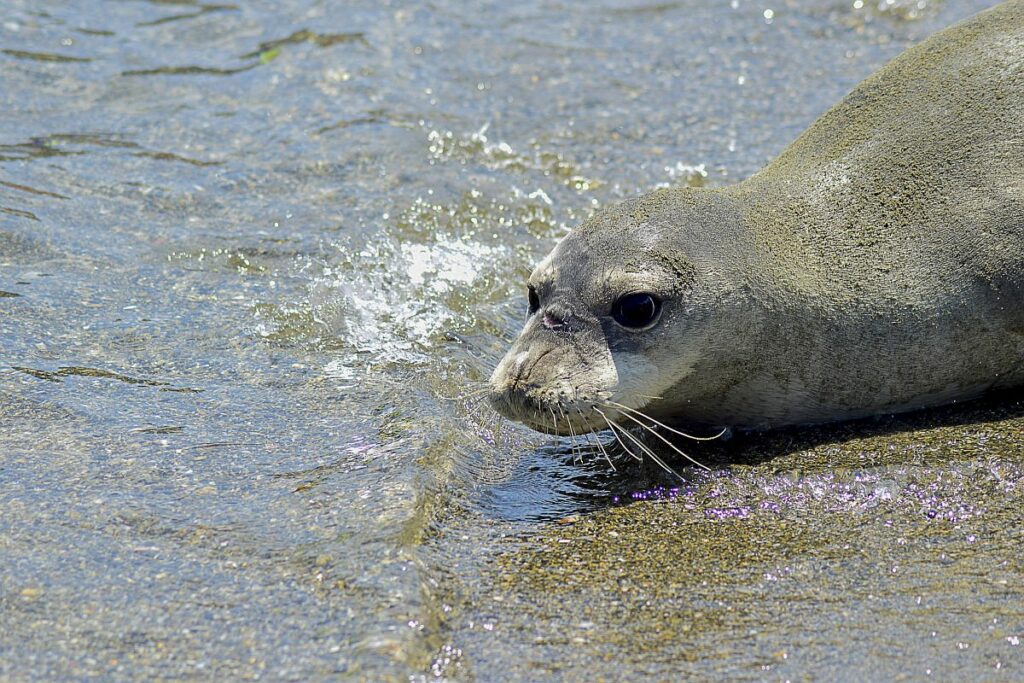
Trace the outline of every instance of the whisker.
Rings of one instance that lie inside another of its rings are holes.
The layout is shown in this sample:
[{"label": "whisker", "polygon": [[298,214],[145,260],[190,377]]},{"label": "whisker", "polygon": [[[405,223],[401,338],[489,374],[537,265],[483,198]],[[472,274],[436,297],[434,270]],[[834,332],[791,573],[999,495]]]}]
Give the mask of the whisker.
[{"label": "whisker", "polygon": [[607,451],[601,441],[600,437],[595,435],[595,440],[605,459],[608,463],[613,472],[617,472],[617,469],[611,459]]},{"label": "whisker", "polygon": [[496,418],[501,416],[497,412],[484,405],[482,398],[475,401],[463,401],[459,402],[458,407],[465,415],[481,426],[485,426],[490,423]]},{"label": "whisker", "polygon": [[609,421],[609,424],[613,426],[613,432],[615,427],[618,427],[622,434],[630,439],[641,451],[645,453],[659,466],[664,470],[683,481],[686,480],[666,463],[648,447],[644,444],[634,435],[620,425],[616,425]]},{"label": "whisker", "polygon": [[612,422],[604,415],[604,413],[595,407],[594,410],[600,414],[608,426],[610,431],[618,444],[632,457],[642,463],[642,457],[635,454],[622,440],[617,434]]},{"label": "whisker", "polygon": [[462,401],[470,399],[480,400],[491,390],[489,386],[484,385],[480,387],[463,392],[454,396],[448,396],[442,393],[438,393],[438,397],[444,400],[453,401]]},{"label": "whisker", "polygon": [[581,466],[585,463],[583,446],[580,440],[580,435],[576,433],[571,427],[574,459],[574,465]]},{"label": "whisker", "polygon": [[[472,406],[462,406],[464,414],[468,421],[473,427],[472,432],[475,436],[489,445],[494,446],[498,445],[498,434],[501,416],[495,412],[476,409]],[[492,441],[487,441],[489,435]]]},{"label": "whisker", "polygon": [[595,447],[592,433],[581,434],[583,438],[585,443],[585,447],[583,451],[588,457],[596,453],[596,447]]},{"label": "whisker", "polygon": [[677,453],[698,466],[708,471],[712,471],[706,466],[684,452],[651,427],[645,424],[638,419],[626,413],[622,413],[623,416],[633,421],[665,443]]},{"label": "whisker", "polygon": [[571,421],[562,409],[561,405],[559,405],[559,410],[566,422],[572,441],[573,464],[582,464],[582,457],[579,452],[579,447],[576,441],[576,434],[573,428]]},{"label": "whisker", "polygon": [[478,424],[485,427],[492,427],[502,420],[502,416],[494,411],[483,410],[480,406],[474,409],[466,411],[466,416],[473,420]]},{"label": "whisker", "polygon": [[488,398],[486,394],[481,394],[477,396],[466,398],[460,401],[464,406],[472,407],[474,409],[479,409],[488,403]]},{"label": "whisker", "polygon": [[497,447],[501,445],[501,435],[502,419],[500,415],[495,415],[491,421],[489,426],[494,444]]},{"label": "whisker", "polygon": [[[593,452],[593,446],[595,441],[613,471],[617,471],[614,465],[611,461],[606,451],[601,443],[600,438],[592,432],[586,434],[586,438],[591,452]],[[581,409],[577,405],[576,409],[583,422],[586,423],[587,419]]]},{"label": "whisker", "polygon": [[689,434],[670,427],[641,411],[613,401],[606,401],[607,404],[633,413],[640,416],[661,427],[673,433],[695,441],[711,441],[719,439],[728,432],[728,427],[724,428],[717,435],[709,437],[700,437]]}]

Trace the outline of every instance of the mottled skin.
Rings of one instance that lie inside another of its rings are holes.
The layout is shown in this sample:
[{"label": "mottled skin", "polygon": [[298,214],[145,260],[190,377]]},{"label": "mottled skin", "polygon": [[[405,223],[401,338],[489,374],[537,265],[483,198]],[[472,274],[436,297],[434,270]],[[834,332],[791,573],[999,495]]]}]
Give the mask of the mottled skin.
[{"label": "mottled skin", "polygon": [[[540,430],[564,433],[604,429],[605,419],[630,424],[614,403],[640,409],[659,419],[701,425],[759,428],[816,423],[909,410],[977,396],[988,389],[1024,384],[1024,0],[1012,0],[969,19],[908,50],[865,81],[755,176],[727,189],[663,189],[602,211],[568,235],[530,276],[541,305],[492,376],[492,402],[500,412]],[[610,314],[614,300],[629,292],[651,292],[663,300],[662,315],[650,329],[632,330],[617,324]]]}]

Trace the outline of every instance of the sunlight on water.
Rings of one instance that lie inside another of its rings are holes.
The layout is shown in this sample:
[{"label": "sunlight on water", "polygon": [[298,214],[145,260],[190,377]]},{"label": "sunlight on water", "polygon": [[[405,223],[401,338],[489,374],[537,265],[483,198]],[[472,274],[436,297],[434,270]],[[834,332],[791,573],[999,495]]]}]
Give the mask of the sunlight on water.
[{"label": "sunlight on water", "polygon": [[425,244],[404,243],[394,239],[375,240],[355,253],[343,254],[343,266],[327,269],[311,286],[310,300],[318,323],[325,327],[329,335],[343,341],[346,348],[343,356],[332,360],[325,369],[328,375],[349,379],[354,367],[385,364],[425,364],[432,360],[432,347],[462,316],[452,309],[448,299],[455,293],[465,297],[482,279],[494,277],[497,263],[507,250],[463,240],[440,237],[436,242]]},{"label": "sunlight on water", "polygon": [[984,0],[686,1],[573,3],[344,2],[204,3],[9,0],[0,7],[0,548],[0,680],[620,680],[818,678],[916,676],[928,665],[943,679],[1019,679],[1024,623],[1020,614],[1021,409],[1012,402],[942,422],[860,425],[821,436],[803,432],[693,446],[709,473],[673,461],[684,483],[602,441],[548,437],[499,419],[486,400],[486,377],[522,324],[526,279],[537,260],[595,209],[652,187],[720,185],[750,175],[859,80],[911,43],[988,4]]}]

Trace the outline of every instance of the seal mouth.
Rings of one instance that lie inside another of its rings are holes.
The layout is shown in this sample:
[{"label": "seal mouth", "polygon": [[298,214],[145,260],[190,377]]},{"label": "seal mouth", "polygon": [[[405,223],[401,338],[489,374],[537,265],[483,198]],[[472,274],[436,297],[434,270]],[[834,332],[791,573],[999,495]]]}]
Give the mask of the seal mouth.
[{"label": "seal mouth", "polygon": [[601,410],[595,401],[569,398],[563,394],[550,400],[536,394],[544,390],[539,385],[522,385],[517,382],[516,386],[492,391],[489,397],[491,405],[498,413],[511,420],[519,422],[539,432],[564,436],[575,436],[609,429],[608,420],[618,421],[618,410],[609,406]]}]

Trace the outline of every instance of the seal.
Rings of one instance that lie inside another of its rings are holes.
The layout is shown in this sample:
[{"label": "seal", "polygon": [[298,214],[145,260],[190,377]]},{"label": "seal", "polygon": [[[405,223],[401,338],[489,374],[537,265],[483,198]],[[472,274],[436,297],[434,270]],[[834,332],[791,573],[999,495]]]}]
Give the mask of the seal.
[{"label": "seal", "polygon": [[603,210],[569,233],[535,269],[528,281],[529,309],[525,327],[490,377],[490,400],[498,412],[542,432],[570,434],[674,421],[686,425],[759,429],[828,422],[912,410],[978,396],[989,389],[1024,384],[1024,0],[1012,0],[972,17],[907,50],[856,87],[763,169],[737,185],[716,189],[663,189]]}]

